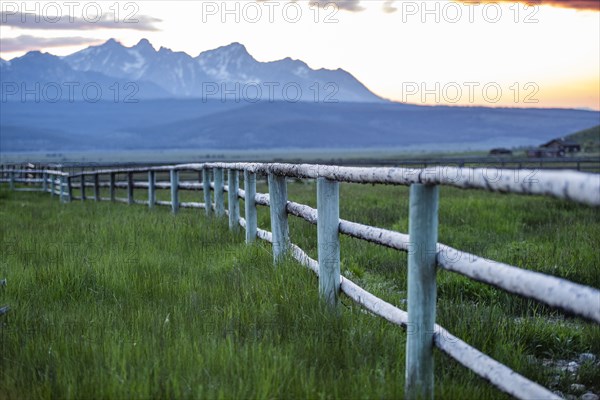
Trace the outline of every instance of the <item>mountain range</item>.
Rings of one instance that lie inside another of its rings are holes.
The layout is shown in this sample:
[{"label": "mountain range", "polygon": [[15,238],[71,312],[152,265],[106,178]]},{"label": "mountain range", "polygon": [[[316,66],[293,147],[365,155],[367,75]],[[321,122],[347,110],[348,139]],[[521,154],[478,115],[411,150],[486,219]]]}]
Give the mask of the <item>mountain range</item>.
[{"label": "mountain range", "polygon": [[64,57],[34,51],[9,61],[0,60],[1,99],[0,120],[0,152],[125,150],[214,149],[360,149],[393,148],[443,151],[538,145],[548,140],[600,124],[600,113],[596,111],[564,109],[422,106],[387,101],[376,95],[345,70],[312,70],[304,62],[288,58],[271,62],[257,62],[240,43],[235,43],[202,53],[196,57],[162,48],[156,50],[146,39],[128,48],[112,39],[99,46],[94,46]]},{"label": "mountain range", "polygon": [[[58,83],[66,90],[63,84],[67,82],[77,82],[83,86],[88,83],[98,84],[106,95],[103,99],[110,100],[119,87],[122,94],[117,100],[129,93],[136,99],[177,98],[195,98],[257,102],[262,101],[307,101],[382,102],[381,98],[374,94],[348,72],[343,70],[312,69],[302,61],[289,58],[271,62],[257,62],[242,44],[235,43],[204,52],[195,57],[162,47],[157,51],[145,38],[132,47],[125,47],[113,38],[101,45],[93,46],[64,57],[58,57],[46,53],[30,52],[22,57],[0,63],[0,70],[3,82],[27,82],[31,88],[38,82],[42,87],[51,83]],[[85,96],[78,87],[75,92],[80,98]],[[18,97],[16,92],[9,100]],[[118,84],[111,90],[110,85]],[[129,83],[130,89],[124,88]]]}]

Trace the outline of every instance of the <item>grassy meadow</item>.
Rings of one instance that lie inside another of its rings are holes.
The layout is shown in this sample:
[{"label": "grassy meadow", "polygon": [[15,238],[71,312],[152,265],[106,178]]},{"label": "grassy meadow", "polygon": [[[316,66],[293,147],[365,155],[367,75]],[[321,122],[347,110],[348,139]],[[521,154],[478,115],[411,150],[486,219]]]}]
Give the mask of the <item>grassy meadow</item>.
[{"label": "grassy meadow", "polygon": [[[7,278],[7,286],[0,289],[0,306],[7,304],[12,309],[0,318],[0,399],[45,398],[296,398],[327,399],[376,398],[395,399],[403,397],[406,335],[404,330],[368,313],[343,296],[340,314],[334,318],[319,301],[317,277],[292,259],[274,269],[269,243],[245,246],[243,232],[229,232],[226,219],[206,219],[203,211],[185,209],[175,216],[168,209],[90,201],[62,204],[48,194],[10,192],[4,184],[0,190],[0,278]],[[562,277],[600,288],[600,214],[597,209],[548,198],[497,194],[441,187],[439,242],[502,262]],[[576,360],[581,353],[600,355],[600,327],[449,272],[438,271],[437,321],[452,333],[534,381],[568,395],[572,383],[580,383],[596,393],[600,393],[600,366],[593,362],[582,363],[576,374],[555,369],[552,362]],[[406,309],[406,254],[343,236],[341,253],[343,274],[376,295],[401,308]],[[408,232],[408,187],[341,184],[341,218],[404,232]],[[443,399],[509,398],[437,350],[435,354],[435,395]],[[291,240],[316,258],[316,227],[290,215]],[[315,182],[291,181],[288,186],[290,200],[316,206]],[[269,229],[269,209],[259,208],[259,227]],[[202,201],[202,192],[181,192],[180,201]],[[168,190],[159,190],[159,200],[168,200]],[[146,199],[145,190],[136,190],[136,199]],[[266,192],[265,182],[259,182],[258,191]]]}]

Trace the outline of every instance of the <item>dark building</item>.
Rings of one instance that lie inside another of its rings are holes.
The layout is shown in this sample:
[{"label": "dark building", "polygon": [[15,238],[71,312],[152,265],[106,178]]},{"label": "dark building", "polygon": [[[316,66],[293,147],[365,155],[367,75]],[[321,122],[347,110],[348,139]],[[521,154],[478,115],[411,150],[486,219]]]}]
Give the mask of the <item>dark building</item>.
[{"label": "dark building", "polygon": [[554,139],[542,145],[538,148],[533,149],[529,149],[526,153],[528,157],[536,158],[545,157],[563,157],[570,153],[575,153],[581,151],[581,145],[575,142],[567,140],[563,138]]},{"label": "dark building", "polygon": [[561,150],[552,148],[548,149],[542,148],[533,148],[535,149],[530,149],[526,151],[527,157],[531,158],[554,157],[559,157],[564,156],[564,152],[561,153]]},{"label": "dark building", "polygon": [[564,139],[563,137],[559,139],[554,139],[545,144],[542,145],[541,148],[548,149],[557,150],[558,154],[563,155],[567,153],[573,153],[581,151],[581,147],[578,143]]}]

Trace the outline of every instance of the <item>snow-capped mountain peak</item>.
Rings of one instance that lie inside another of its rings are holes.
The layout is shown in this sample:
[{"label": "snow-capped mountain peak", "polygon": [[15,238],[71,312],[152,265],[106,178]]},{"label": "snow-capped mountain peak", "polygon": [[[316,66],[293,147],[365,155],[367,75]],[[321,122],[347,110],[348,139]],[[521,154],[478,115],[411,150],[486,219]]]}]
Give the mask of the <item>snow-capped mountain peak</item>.
[{"label": "snow-capped mountain peak", "polygon": [[152,45],[149,41],[149,40],[144,38],[140,40],[134,47],[139,48],[143,48],[155,50],[154,49]]},{"label": "snow-capped mountain peak", "polygon": [[[338,86],[339,101],[352,101],[377,102],[382,100],[372,93],[351,75],[343,70],[314,70],[302,61],[289,58],[271,62],[257,62],[242,43],[236,42],[203,52],[194,58],[183,52],[175,52],[163,46],[157,51],[147,39],[142,39],[133,47],[127,47],[112,38],[104,44],[91,47],[62,58],[66,62],[75,70],[100,72],[105,75],[121,79],[150,81],[158,85],[176,97],[203,97],[206,90],[206,85],[223,84],[230,86],[275,82],[283,87],[290,84],[299,85],[302,89],[302,100],[314,100],[314,92],[315,83],[324,86],[331,83]],[[275,93],[276,100],[282,97],[281,93]]]}]

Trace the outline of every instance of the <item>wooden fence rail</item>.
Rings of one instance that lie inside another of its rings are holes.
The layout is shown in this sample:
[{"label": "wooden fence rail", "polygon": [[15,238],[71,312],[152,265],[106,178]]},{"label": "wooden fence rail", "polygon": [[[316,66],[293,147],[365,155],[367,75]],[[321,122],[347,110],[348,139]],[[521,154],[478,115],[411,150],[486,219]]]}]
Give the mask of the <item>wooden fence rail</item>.
[{"label": "wooden fence rail", "polygon": [[[435,323],[436,285],[436,266],[563,310],[600,324],[600,290],[562,279],[479,257],[437,242],[438,185],[533,195],[546,195],[596,207],[600,206],[600,174],[565,171],[518,170],[487,168],[432,167],[423,169],[395,168],[367,168],[301,164],[206,163],[163,166],[108,169],[69,173],[52,170],[0,170],[0,182],[7,182],[12,190],[39,190],[60,196],[62,202],[74,201],[73,189],[80,189],[80,200],[87,200],[85,187],[94,187],[94,200],[170,207],[174,214],[181,208],[204,209],[207,216],[228,216],[230,229],[244,228],[248,245],[258,238],[272,243],[274,265],[289,254],[319,276],[319,294],[335,310],[340,291],[371,312],[407,329],[406,374],[406,398],[433,398],[433,346],[438,348],[501,390],[518,398],[558,398],[552,392],[520,375],[457,338]],[[408,312],[391,305],[359,287],[340,273],[340,233],[396,250],[408,252]],[[409,235],[339,219],[339,182],[405,185],[410,187]],[[317,226],[318,262],[290,241],[288,215],[299,217]],[[286,178],[317,179],[317,209],[288,200]],[[271,232],[257,227],[257,205],[270,208]],[[179,190],[204,191],[204,203],[180,203]],[[256,192],[256,176],[267,176],[269,194]],[[170,189],[170,201],[156,201],[156,189]],[[180,181],[180,171],[199,173],[198,181]],[[134,200],[134,188],[148,189],[148,200]],[[116,198],[115,188],[127,189],[127,198]],[[157,182],[157,173],[168,173],[169,181]],[[100,188],[109,188],[110,198],[100,198]],[[240,218],[239,199],[244,199],[245,218]],[[17,182],[29,185],[41,184],[41,188],[16,187]],[[239,171],[244,176],[244,189],[239,188]],[[135,175],[145,174],[145,181],[135,181]],[[228,193],[228,209],[225,209],[224,193]],[[117,176],[126,177],[125,181],[117,181]],[[228,178],[225,185],[225,170]]]}]

